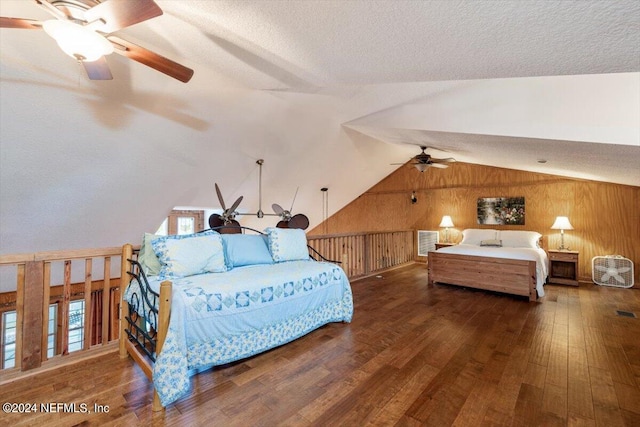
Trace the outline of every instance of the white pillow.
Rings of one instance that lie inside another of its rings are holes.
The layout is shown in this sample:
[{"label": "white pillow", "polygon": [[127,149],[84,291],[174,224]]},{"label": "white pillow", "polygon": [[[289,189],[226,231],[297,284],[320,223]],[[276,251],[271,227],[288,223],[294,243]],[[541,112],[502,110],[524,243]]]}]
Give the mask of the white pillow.
[{"label": "white pillow", "polygon": [[304,230],[298,229],[266,228],[265,231],[268,237],[268,244],[270,253],[275,263],[296,260],[309,260],[309,251],[307,245],[307,239]]},{"label": "white pillow", "polygon": [[497,239],[497,230],[491,229],[464,229],[463,232],[463,238],[460,244],[480,245],[483,240],[493,240]]},{"label": "white pillow", "polygon": [[227,270],[221,236],[215,230],[206,232],[187,235],[171,235],[152,240],[151,244],[162,265],[158,278],[161,280],[172,279],[211,272],[223,272]]},{"label": "white pillow", "polygon": [[138,257],[138,261],[141,265],[142,269],[147,276],[154,276],[160,273],[162,266],[153,249],[151,242],[154,239],[165,236],[146,233],[145,232]]},{"label": "white pillow", "polygon": [[503,247],[526,248],[538,248],[539,239],[543,236],[540,233],[532,231],[508,230],[500,231],[499,237],[502,241]]}]

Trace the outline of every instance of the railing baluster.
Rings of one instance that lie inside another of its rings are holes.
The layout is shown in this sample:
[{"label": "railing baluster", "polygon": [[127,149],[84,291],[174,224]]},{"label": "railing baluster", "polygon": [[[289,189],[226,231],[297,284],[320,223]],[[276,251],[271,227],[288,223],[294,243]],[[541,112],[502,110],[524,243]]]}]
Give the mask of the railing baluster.
[{"label": "railing baluster", "polygon": [[61,316],[60,322],[61,326],[61,355],[67,355],[69,351],[69,308],[71,296],[71,260],[64,260],[64,275],[63,286],[62,305],[60,310]]},{"label": "railing baluster", "polygon": [[83,349],[89,349],[91,345],[93,326],[91,323],[92,306],[91,302],[92,298],[91,283],[92,285],[92,272],[93,258],[85,258],[85,271],[84,294],[85,307],[84,314],[84,325],[85,325],[83,337]]},{"label": "railing baluster", "polygon": [[23,331],[24,307],[25,277],[25,264],[19,264],[17,272],[17,279],[18,285],[16,295],[16,318],[17,322],[16,325],[15,348],[15,366],[21,368],[22,354]]},{"label": "railing baluster", "polygon": [[42,290],[43,296],[43,305],[42,340],[41,348],[42,348],[41,360],[44,361],[48,360],[48,346],[49,324],[50,319],[49,316],[50,292],[51,266],[50,262],[44,262]]},{"label": "railing baluster", "polygon": [[108,344],[109,340],[109,317],[110,311],[109,307],[110,299],[110,279],[111,261],[111,257],[104,257],[104,276],[102,296],[102,345]]}]

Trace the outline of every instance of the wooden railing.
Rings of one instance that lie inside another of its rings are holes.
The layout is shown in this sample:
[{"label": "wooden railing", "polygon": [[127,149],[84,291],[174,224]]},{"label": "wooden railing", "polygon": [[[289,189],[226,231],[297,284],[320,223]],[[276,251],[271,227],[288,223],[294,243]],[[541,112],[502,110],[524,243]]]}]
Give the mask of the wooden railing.
[{"label": "wooden railing", "polygon": [[[15,277],[15,291],[0,293],[0,330],[4,330],[2,324],[3,314],[16,311],[15,346],[15,367],[4,368],[5,336],[0,337],[1,374],[0,383],[9,378],[21,376],[22,371],[65,363],[64,361],[86,356],[93,352],[116,350],[116,343],[119,337],[118,317],[120,296],[120,279],[111,275],[120,276],[121,247],[79,250],[0,256],[0,275],[6,281],[7,269],[13,269],[9,276]],[[309,244],[328,259],[345,261],[344,267],[349,278],[353,279],[366,276],[385,269],[413,261],[415,257],[414,230],[341,234],[308,237]],[[69,311],[71,302],[84,300],[84,315],[82,345],[77,351],[71,352],[68,339],[70,327]],[[50,304],[57,304],[57,323],[54,331],[49,330],[49,316]],[[53,331],[55,338],[54,357],[48,357],[49,338]]]},{"label": "wooden railing", "polygon": [[[117,341],[118,337],[119,277],[111,278],[113,270],[119,276],[121,247],[40,253],[0,256],[0,271],[4,280],[9,276],[15,276],[15,291],[0,293],[0,315],[15,311],[16,316],[15,333],[15,366],[1,371],[6,379],[15,371],[27,371],[48,364],[55,364],[70,354],[69,341],[70,318],[69,313],[71,302],[84,300],[84,314],[82,342],[75,346],[80,348],[72,354],[95,351]],[[50,304],[57,304],[55,331],[49,331]],[[7,348],[12,346],[3,341],[6,337],[0,339],[3,368]],[[53,357],[49,359],[48,352],[50,334],[55,337]]]},{"label": "wooden railing", "polygon": [[352,279],[363,277],[388,268],[414,261],[415,257],[415,230],[402,230],[400,231],[370,232],[308,236],[308,243],[326,258],[341,261],[346,256],[345,269],[348,277]]}]

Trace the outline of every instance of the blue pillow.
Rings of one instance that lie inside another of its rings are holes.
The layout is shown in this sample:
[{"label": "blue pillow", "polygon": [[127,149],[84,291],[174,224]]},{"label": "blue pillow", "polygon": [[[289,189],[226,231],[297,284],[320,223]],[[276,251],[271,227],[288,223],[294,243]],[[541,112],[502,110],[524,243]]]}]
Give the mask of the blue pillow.
[{"label": "blue pillow", "polygon": [[272,264],[273,260],[267,246],[266,237],[261,235],[237,234],[224,234],[222,237],[224,244],[226,263],[229,269],[248,265],[265,264]]},{"label": "blue pillow", "polygon": [[273,259],[276,263],[281,262],[297,260],[309,260],[309,251],[307,245],[307,239],[303,229],[293,229],[267,228],[266,231],[268,238],[269,250]]},{"label": "blue pillow", "polygon": [[152,239],[151,244],[162,265],[158,278],[162,280],[179,278],[197,274],[223,272],[227,270],[224,257],[224,251],[221,236],[216,232],[207,230],[207,232],[185,235],[173,235]]}]

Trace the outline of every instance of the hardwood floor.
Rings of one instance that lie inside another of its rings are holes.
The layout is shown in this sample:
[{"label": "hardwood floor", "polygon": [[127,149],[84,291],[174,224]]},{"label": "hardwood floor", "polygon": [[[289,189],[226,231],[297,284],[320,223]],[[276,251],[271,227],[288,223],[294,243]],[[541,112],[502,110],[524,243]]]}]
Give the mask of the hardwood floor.
[{"label": "hardwood floor", "polygon": [[[5,425],[134,425],[183,426],[209,425],[268,426],[274,425],[303,426],[421,425],[434,426],[640,426],[640,319],[619,316],[615,310],[634,312],[640,318],[640,291],[583,285],[578,288],[546,285],[547,296],[535,303],[514,297],[441,285],[427,286],[425,265],[414,265],[353,283],[355,312],[352,324],[331,324],[289,344],[250,359],[201,372],[192,378],[193,393],[158,414],[151,411],[152,388],[144,375],[132,361],[111,354],[3,386],[0,392],[0,401],[42,404],[51,402],[85,404],[91,413],[57,413],[1,414]],[[108,412],[94,413],[94,403],[108,408]]]}]

